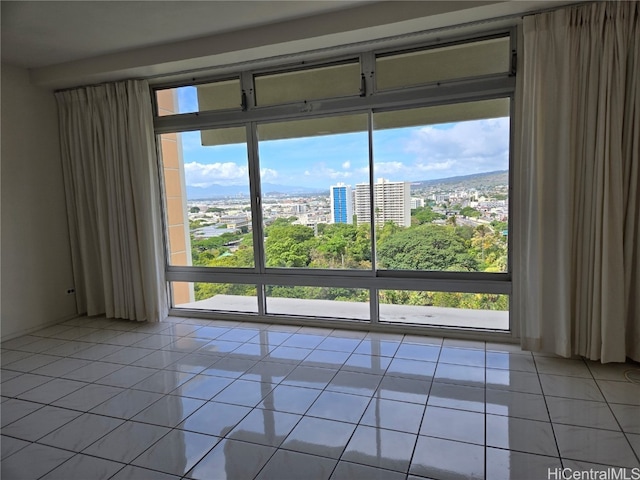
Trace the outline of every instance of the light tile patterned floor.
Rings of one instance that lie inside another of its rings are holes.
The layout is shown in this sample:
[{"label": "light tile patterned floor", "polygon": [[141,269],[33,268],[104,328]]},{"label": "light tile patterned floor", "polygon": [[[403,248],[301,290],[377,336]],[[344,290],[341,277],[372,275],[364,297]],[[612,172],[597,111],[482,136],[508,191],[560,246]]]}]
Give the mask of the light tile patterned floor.
[{"label": "light tile patterned floor", "polygon": [[159,324],[79,318],[1,344],[1,447],[3,479],[129,479],[260,480],[457,479],[546,479],[549,469],[603,470],[609,467],[640,468],[640,386],[627,381],[624,373],[638,364],[607,365],[520,352],[515,346],[407,335],[368,333],[304,327],[174,318]]}]

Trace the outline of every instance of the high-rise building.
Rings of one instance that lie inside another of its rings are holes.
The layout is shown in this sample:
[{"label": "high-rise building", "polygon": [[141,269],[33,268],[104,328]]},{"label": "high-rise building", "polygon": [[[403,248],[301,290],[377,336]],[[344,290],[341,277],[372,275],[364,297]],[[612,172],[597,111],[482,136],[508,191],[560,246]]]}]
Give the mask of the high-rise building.
[{"label": "high-rise building", "polygon": [[[383,224],[388,221],[392,221],[398,225],[407,227],[411,225],[411,207],[410,186],[410,182],[391,182],[381,177],[374,185],[374,215],[376,224]],[[366,223],[370,223],[371,210],[369,192],[369,184],[363,183],[356,185],[355,192],[355,207],[358,224]]]},{"label": "high-rise building", "polygon": [[332,223],[351,223],[353,215],[353,198],[351,186],[343,183],[338,183],[338,184],[330,187],[331,222]]}]

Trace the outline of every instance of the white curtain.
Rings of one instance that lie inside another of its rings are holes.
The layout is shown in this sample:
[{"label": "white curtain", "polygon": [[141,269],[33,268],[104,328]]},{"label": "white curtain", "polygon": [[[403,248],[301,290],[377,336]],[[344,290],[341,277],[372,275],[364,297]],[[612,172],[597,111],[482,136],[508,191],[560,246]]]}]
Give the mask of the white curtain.
[{"label": "white curtain", "polygon": [[563,356],[578,355],[603,362],[624,361],[627,356],[640,362],[640,8],[638,2],[598,2],[525,17],[524,22],[524,58],[521,69],[520,102],[521,133],[516,170],[520,219],[518,232],[514,286],[523,348],[552,352]]},{"label": "white curtain", "polygon": [[168,314],[164,276],[164,257],[161,239],[162,231],[152,112],[149,87],[145,81],[127,81],[55,93],[59,110],[61,146],[78,312],[93,315],[105,313],[108,317],[135,320],[159,321]]}]

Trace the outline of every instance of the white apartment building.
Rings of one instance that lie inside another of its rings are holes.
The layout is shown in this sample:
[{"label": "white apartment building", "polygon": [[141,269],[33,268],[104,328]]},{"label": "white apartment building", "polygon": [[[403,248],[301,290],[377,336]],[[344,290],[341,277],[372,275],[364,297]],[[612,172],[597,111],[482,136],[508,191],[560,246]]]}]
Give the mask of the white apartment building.
[{"label": "white apartment building", "polygon": [[[374,211],[376,224],[381,225],[388,221],[391,221],[401,226],[407,227],[411,225],[411,207],[410,186],[410,182],[392,182],[380,177],[374,185]],[[355,205],[357,220],[357,224],[370,223],[371,211],[369,192],[369,183],[356,184],[355,193]]]}]

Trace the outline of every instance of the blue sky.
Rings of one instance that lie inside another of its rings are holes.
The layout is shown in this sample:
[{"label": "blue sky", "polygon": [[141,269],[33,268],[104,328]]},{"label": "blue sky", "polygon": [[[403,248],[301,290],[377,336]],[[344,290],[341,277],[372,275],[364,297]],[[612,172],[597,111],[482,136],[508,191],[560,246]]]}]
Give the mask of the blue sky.
[{"label": "blue sky", "polygon": [[[394,181],[417,181],[508,169],[509,123],[508,117],[443,124],[374,131],[374,175]],[[261,141],[259,147],[260,162],[263,182],[284,185],[325,189],[339,181],[352,185],[368,181],[368,141],[366,132],[278,140]],[[202,146],[200,132],[185,132],[180,135],[182,142],[187,186],[208,187],[215,184],[232,185],[248,185],[247,148],[245,144]],[[177,89],[181,113],[196,111],[195,87]]]}]

